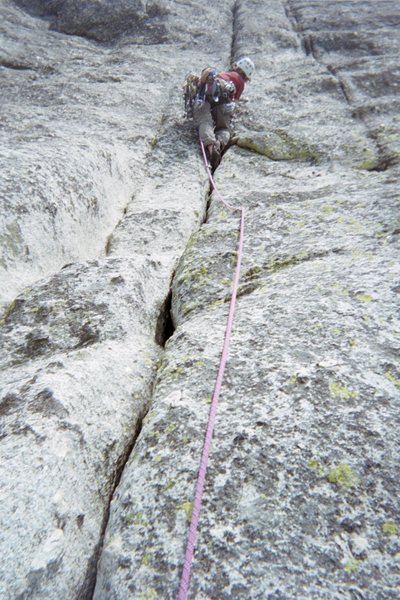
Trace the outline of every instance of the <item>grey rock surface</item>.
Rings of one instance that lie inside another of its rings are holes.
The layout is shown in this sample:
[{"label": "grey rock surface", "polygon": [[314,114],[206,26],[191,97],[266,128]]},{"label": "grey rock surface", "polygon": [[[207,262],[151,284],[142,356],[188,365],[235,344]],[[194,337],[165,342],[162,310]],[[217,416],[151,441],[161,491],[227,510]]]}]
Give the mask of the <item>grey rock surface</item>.
[{"label": "grey rock surface", "polygon": [[225,68],[231,59],[248,53],[258,69],[238,109],[238,144],[227,152],[216,174],[217,187],[231,204],[245,207],[245,245],[233,335],[219,408],[203,503],[189,597],[199,599],[396,599],[400,587],[399,490],[399,226],[398,9],[396,1],[342,1],[224,1],[213,7],[193,2],[21,1],[2,4],[0,75],[2,79],[2,274],[0,437],[0,598],[170,599],[177,597],[197,471],[224,334],[237,248],[238,212],[227,210],[209,190],[190,123],[183,121],[179,87],[186,74],[210,63]]},{"label": "grey rock surface", "polygon": [[140,38],[140,43],[145,44],[161,43],[168,40],[164,23],[171,2],[164,0],[153,1],[137,0],[120,0],[116,2],[109,0],[50,0],[17,0],[17,4],[35,16],[48,17],[51,29],[68,34],[81,36],[101,42],[111,42],[124,35],[134,35],[136,43]]},{"label": "grey rock surface", "polygon": [[[173,271],[191,233],[198,228],[205,211],[205,191],[199,160],[192,148],[195,139],[190,127],[183,122],[179,88],[186,72],[197,60],[190,44],[178,72],[170,77],[177,50],[191,38],[177,15],[169,44],[147,48],[131,40],[120,46],[98,46],[82,38],[65,36],[48,29],[48,22],[35,19],[8,3],[2,5],[2,32],[4,39],[1,72],[3,82],[2,221],[1,409],[1,573],[0,596],[10,598],[89,597],[94,583],[98,552],[112,493],[150,403],[155,370],[168,327],[168,299]],[[176,182],[188,180],[179,188]]]}]

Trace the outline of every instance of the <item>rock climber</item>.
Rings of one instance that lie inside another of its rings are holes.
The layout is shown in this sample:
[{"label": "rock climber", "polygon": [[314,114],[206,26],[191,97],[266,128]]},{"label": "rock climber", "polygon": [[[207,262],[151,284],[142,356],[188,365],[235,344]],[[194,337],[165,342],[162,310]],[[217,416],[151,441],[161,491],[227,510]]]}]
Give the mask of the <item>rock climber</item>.
[{"label": "rock climber", "polygon": [[246,82],[250,81],[255,68],[253,61],[248,57],[243,57],[233,64],[231,70],[219,72],[209,66],[201,72],[196,99],[193,104],[193,119],[199,131],[199,135],[206,148],[207,155],[213,169],[217,167],[221,159],[221,154],[231,140],[231,120],[236,101],[240,99]]}]

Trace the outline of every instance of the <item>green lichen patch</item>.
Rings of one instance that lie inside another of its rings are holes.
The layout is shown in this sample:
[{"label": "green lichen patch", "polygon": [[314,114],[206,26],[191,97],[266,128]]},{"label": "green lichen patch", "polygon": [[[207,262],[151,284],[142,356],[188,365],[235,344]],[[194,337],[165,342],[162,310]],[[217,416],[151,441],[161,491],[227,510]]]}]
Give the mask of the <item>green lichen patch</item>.
[{"label": "green lichen patch", "polygon": [[171,489],[176,485],[176,481],[175,480],[171,480],[164,486],[163,491],[167,491]]},{"label": "green lichen patch", "polygon": [[293,161],[297,160],[304,161],[310,161],[314,163],[318,163],[321,157],[316,147],[309,144],[307,142],[298,140],[291,136],[286,130],[280,129],[276,129],[261,136],[239,138],[237,145],[240,147],[267,157],[271,160],[278,161]]},{"label": "green lichen patch", "polygon": [[399,529],[397,524],[393,521],[388,521],[382,524],[382,531],[385,535],[390,536],[396,535],[399,533]]},{"label": "green lichen patch", "polygon": [[372,301],[373,299],[371,295],[370,294],[362,293],[357,293],[355,296],[355,297],[358,301],[368,303]]},{"label": "green lichen patch", "polygon": [[352,559],[346,563],[344,567],[344,569],[347,573],[352,574],[353,574],[357,572],[362,562],[361,560],[353,559]]},{"label": "green lichen patch", "polygon": [[386,379],[395,385],[395,386],[400,387],[400,379],[396,378],[390,371],[387,371],[384,375]]},{"label": "green lichen patch", "polygon": [[175,423],[171,423],[166,427],[165,432],[168,434],[174,432],[176,430],[177,426]]},{"label": "green lichen patch", "polygon": [[196,285],[200,285],[205,279],[208,273],[206,265],[201,265],[200,267],[192,269],[188,267],[182,270],[181,274],[180,274],[178,279],[179,283],[183,283],[191,286]]},{"label": "green lichen patch", "polygon": [[11,302],[6,309],[0,321],[0,324],[2,324],[6,323],[9,318],[16,309],[17,307],[17,301],[15,300]]},{"label": "green lichen patch", "polygon": [[363,160],[356,165],[356,169],[361,170],[371,171],[376,170],[379,164],[379,161],[376,155],[371,151],[365,151]]},{"label": "green lichen patch", "polygon": [[210,309],[214,310],[218,308],[224,304],[224,299],[218,298],[217,298],[210,303],[209,306]]},{"label": "green lichen patch", "polygon": [[178,378],[185,373],[185,367],[182,365],[175,365],[177,366],[173,367],[166,372],[166,376],[167,375],[172,379],[176,379]]},{"label": "green lichen patch", "polygon": [[155,600],[159,598],[155,589],[154,588],[150,588],[146,590],[141,592],[139,596],[139,600]]},{"label": "green lichen patch", "polygon": [[145,554],[142,559],[142,560],[141,564],[146,567],[148,567],[150,564],[150,558],[148,554]]},{"label": "green lichen patch", "polygon": [[252,279],[259,276],[263,271],[263,269],[262,267],[257,265],[247,270],[244,276],[245,279],[247,280]]},{"label": "green lichen patch", "polygon": [[176,507],[176,510],[181,510],[185,512],[187,522],[190,523],[192,515],[193,507],[193,502],[191,501],[186,501]]},{"label": "green lichen patch", "polygon": [[148,438],[158,440],[160,436],[160,432],[155,430],[151,431],[147,434],[147,436]]},{"label": "green lichen patch", "polygon": [[358,397],[358,392],[349,390],[346,386],[341,384],[337,382],[331,382],[329,385],[329,391],[332,398],[346,401],[347,400]]},{"label": "green lichen patch", "polygon": [[342,336],[344,334],[344,330],[338,327],[336,327],[331,330],[332,335],[337,336]]},{"label": "green lichen patch", "polygon": [[344,145],[343,149],[356,170],[372,170],[378,165],[378,158],[376,149],[373,144],[369,143],[364,139],[360,137],[355,137],[352,142]]},{"label": "green lichen patch", "polygon": [[341,463],[336,466],[332,468],[326,477],[327,477],[328,482],[342,489],[346,489],[357,486],[359,483],[359,481],[348,464],[344,463]]},{"label": "green lichen patch", "polygon": [[127,525],[131,525],[147,527],[149,524],[143,516],[143,513],[140,511],[136,513],[130,513],[126,515],[124,520]]},{"label": "green lichen patch", "polygon": [[274,273],[282,269],[288,268],[297,264],[305,260],[309,257],[306,255],[294,255],[290,256],[281,258],[275,258],[262,265],[257,265],[247,270],[243,277],[244,281],[252,281],[258,278],[264,274],[269,274]]},{"label": "green lichen patch", "polygon": [[158,413],[154,410],[150,411],[143,417],[143,423],[145,423],[152,420],[156,415]]},{"label": "green lichen patch", "polygon": [[325,473],[325,469],[319,461],[315,459],[312,459],[308,461],[308,467],[314,471],[319,475],[324,475]]}]

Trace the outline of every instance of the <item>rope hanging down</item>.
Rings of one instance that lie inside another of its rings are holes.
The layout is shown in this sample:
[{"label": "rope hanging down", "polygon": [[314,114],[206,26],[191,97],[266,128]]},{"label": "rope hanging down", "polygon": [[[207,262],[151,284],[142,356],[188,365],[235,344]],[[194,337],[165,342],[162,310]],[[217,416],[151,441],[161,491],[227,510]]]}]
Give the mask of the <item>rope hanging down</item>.
[{"label": "rope hanging down", "polygon": [[197,532],[200,514],[209,456],[217,409],[229,348],[238,288],[243,251],[244,229],[244,208],[232,206],[225,201],[217,188],[209,166],[203,142],[200,140],[201,148],[206,169],[212,188],[215,192],[219,201],[231,210],[240,212],[239,236],[236,267],[233,279],[232,291],[222,351],[215,385],[213,393],[207,426],[196,484],[191,521],[188,534],[186,550],[179,591],[178,600],[186,600],[189,586]]}]

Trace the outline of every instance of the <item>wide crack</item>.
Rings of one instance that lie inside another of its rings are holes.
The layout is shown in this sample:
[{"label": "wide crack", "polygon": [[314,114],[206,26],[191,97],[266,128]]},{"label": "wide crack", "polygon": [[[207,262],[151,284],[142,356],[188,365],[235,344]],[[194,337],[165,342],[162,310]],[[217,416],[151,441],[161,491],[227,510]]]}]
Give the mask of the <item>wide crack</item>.
[{"label": "wide crack", "polygon": [[[117,461],[111,490],[106,510],[104,515],[98,544],[88,567],[86,580],[87,582],[78,597],[82,600],[92,600],[97,581],[98,571],[98,563],[101,557],[104,543],[105,535],[109,520],[111,503],[122,476],[124,470],[134,449],[142,429],[143,423],[145,417],[151,409],[154,393],[154,389],[157,379],[157,373],[155,373],[152,384],[152,388],[147,405],[145,410],[136,423],[135,431],[129,444],[124,452]],[[164,352],[168,340],[173,336],[175,329],[171,310],[173,281],[175,275],[175,271],[171,278],[170,289],[164,301],[161,305],[155,328],[155,342],[162,348],[162,352]],[[200,226],[207,223],[209,211],[212,199],[213,185],[210,180],[208,191],[206,193],[206,202],[203,221]],[[239,6],[239,2],[235,2],[232,12],[233,14],[233,28],[231,52],[233,62],[235,51],[235,24],[236,14]],[[113,231],[106,241],[106,256],[112,252]],[[127,206],[124,210],[124,215],[121,220],[122,221],[127,212]],[[228,144],[223,154],[227,151],[231,144]],[[152,147],[148,153],[151,157]],[[217,166],[213,171],[215,173]]]},{"label": "wide crack", "polygon": [[[100,559],[104,544],[105,535],[110,516],[110,509],[113,497],[119,484],[124,470],[134,449],[142,428],[144,419],[151,408],[154,394],[154,389],[157,379],[157,373],[153,373],[152,388],[145,409],[136,422],[134,433],[130,442],[123,453],[119,458],[116,464],[110,493],[102,524],[98,543],[92,557],[89,561],[87,572],[85,579],[86,582],[79,595],[80,600],[92,600],[96,585],[98,573],[98,563]],[[171,279],[169,292],[161,305],[155,328],[155,341],[164,351],[167,341],[171,338],[175,331],[175,326],[173,321],[171,308],[172,300],[172,289],[175,272],[173,272]],[[203,223],[207,221],[209,205],[211,201],[212,185],[207,193],[208,199]]]},{"label": "wide crack", "polygon": [[159,315],[157,321],[156,325],[155,340],[158,345],[164,348],[167,342],[173,334],[175,330],[171,311],[172,295],[172,283],[171,288],[166,298],[161,307]]},{"label": "wide crack", "polygon": [[[110,516],[110,508],[115,492],[119,485],[124,470],[134,450],[143,426],[143,422],[151,407],[156,377],[155,373],[152,383],[151,393],[149,395],[149,399],[143,412],[138,418],[136,422],[134,432],[130,441],[123,453],[116,462],[112,479],[111,489],[102,522],[98,543],[89,562],[85,578],[85,583],[79,594],[79,600],[92,600],[96,586],[98,570],[98,563],[100,559],[104,544],[105,535]],[[173,334],[175,330],[171,313],[172,287],[172,280],[171,282],[171,288],[161,306],[159,315],[156,323],[155,340],[158,345],[164,348],[168,340]]]}]

